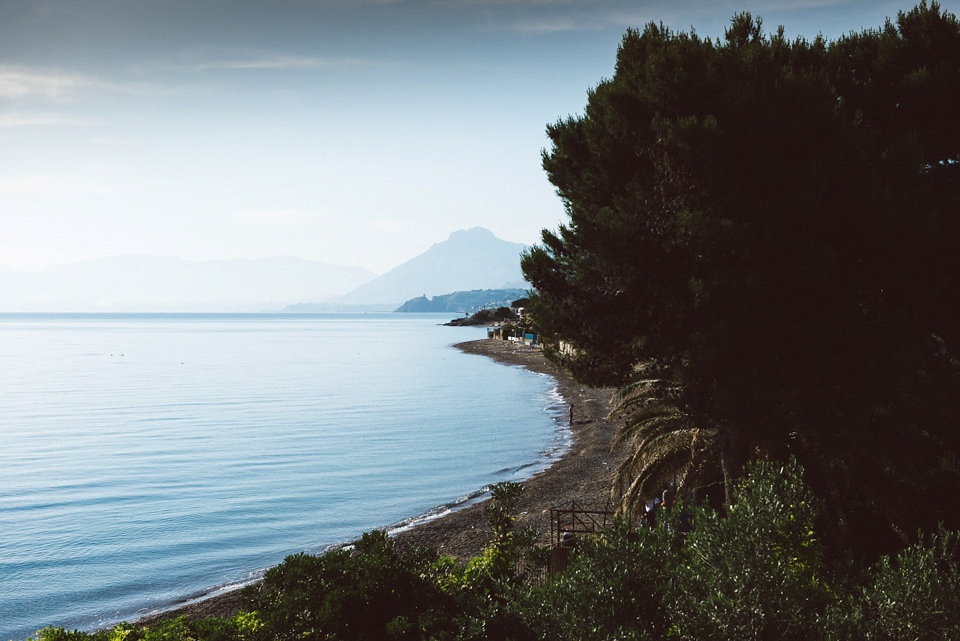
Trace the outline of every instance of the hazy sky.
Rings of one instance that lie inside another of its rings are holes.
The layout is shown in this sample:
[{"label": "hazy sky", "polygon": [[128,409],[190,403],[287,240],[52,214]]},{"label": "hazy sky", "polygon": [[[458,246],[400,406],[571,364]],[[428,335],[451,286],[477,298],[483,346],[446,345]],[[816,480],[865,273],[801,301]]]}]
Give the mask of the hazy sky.
[{"label": "hazy sky", "polygon": [[[536,243],[541,227],[555,228],[565,214],[540,166],[546,124],[583,110],[587,90],[612,73],[617,44],[626,28],[657,20],[675,29],[719,37],[734,12],[748,10],[763,17],[768,31],[783,23],[789,35],[832,36],[879,25],[913,3],[881,0],[774,0],[769,2],[709,0],[0,0],[0,263],[23,269],[117,254],[158,254],[196,260],[283,255],[365,267],[380,274],[447,238],[453,230],[481,225],[510,242]],[[960,0],[944,0],[941,6],[960,13]]]}]

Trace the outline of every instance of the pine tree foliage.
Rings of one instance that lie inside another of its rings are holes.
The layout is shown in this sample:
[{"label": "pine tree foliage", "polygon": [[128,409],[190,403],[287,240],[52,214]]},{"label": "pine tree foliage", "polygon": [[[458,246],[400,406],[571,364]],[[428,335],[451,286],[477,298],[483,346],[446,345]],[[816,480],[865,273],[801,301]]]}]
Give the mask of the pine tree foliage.
[{"label": "pine tree foliage", "polygon": [[936,476],[939,489],[953,472],[940,464],[944,454],[960,454],[960,318],[954,308],[960,285],[960,134],[955,97],[960,95],[960,22],[937,5],[924,2],[881,28],[827,40],[786,39],[783,28],[767,34],[759,17],[736,15],[723,39],[711,40],[653,23],[626,33],[618,51],[614,75],[589,91],[585,111],[547,127],[552,146],[543,153],[543,166],[564,203],[569,220],[524,255],[523,270],[535,289],[529,306],[542,334],[575,348],[551,353],[585,383],[624,386],[651,368],[678,382],[681,393],[667,402],[676,416],[644,424],[646,430],[673,425],[670,438],[639,438],[649,452],[635,458],[641,471],[687,453],[688,461],[710,450],[730,485],[750,457],[801,457],[842,538],[859,522],[907,537],[923,519],[942,511],[930,500],[918,508],[915,498]]}]

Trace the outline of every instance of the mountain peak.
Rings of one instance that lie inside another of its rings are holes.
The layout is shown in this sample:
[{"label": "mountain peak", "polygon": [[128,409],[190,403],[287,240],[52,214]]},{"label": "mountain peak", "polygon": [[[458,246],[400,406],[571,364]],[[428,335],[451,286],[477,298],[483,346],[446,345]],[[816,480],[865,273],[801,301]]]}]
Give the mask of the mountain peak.
[{"label": "mountain peak", "polygon": [[350,305],[389,304],[394,308],[419,295],[433,296],[447,294],[452,292],[503,288],[505,283],[524,282],[520,266],[520,255],[527,245],[505,241],[496,237],[489,229],[478,227],[453,232],[446,241],[434,244],[429,250],[330,303]]},{"label": "mountain peak", "polygon": [[499,240],[491,231],[483,227],[477,226],[470,229],[454,231],[449,237],[448,242],[452,241],[461,242],[467,241],[474,242],[485,240]]}]

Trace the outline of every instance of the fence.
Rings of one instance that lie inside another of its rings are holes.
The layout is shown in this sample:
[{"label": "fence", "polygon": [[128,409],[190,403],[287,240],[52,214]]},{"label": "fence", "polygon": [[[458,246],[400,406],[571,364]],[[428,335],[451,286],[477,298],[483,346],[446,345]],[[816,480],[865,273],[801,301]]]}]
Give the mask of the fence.
[{"label": "fence", "polygon": [[551,517],[551,538],[555,546],[563,546],[563,537],[569,533],[569,537],[575,538],[579,535],[585,535],[596,536],[612,523],[612,512],[608,509],[598,509],[579,504],[575,500],[570,502],[550,509]]}]

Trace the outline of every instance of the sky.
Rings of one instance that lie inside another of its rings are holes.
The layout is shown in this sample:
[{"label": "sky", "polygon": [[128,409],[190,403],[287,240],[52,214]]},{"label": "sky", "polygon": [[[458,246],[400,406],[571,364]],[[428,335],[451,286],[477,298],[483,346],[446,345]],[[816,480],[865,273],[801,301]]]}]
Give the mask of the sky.
[{"label": "sky", "polygon": [[[588,89],[612,75],[617,47],[626,29],[653,22],[718,38],[734,14],[745,10],[762,17],[768,32],[782,24],[789,36],[836,36],[877,26],[914,3],[882,0],[771,0],[767,1],[687,0],[0,0],[0,264],[24,270],[114,255],[151,254],[197,261],[282,255],[366,268],[380,274],[422,253],[457,230],[483,225],[505,240],[530,244],[565,220],[563,207],[540,166],[546,125],[583,111]],[[942,7],[960,14],[960,0],[942,0]]]}]

